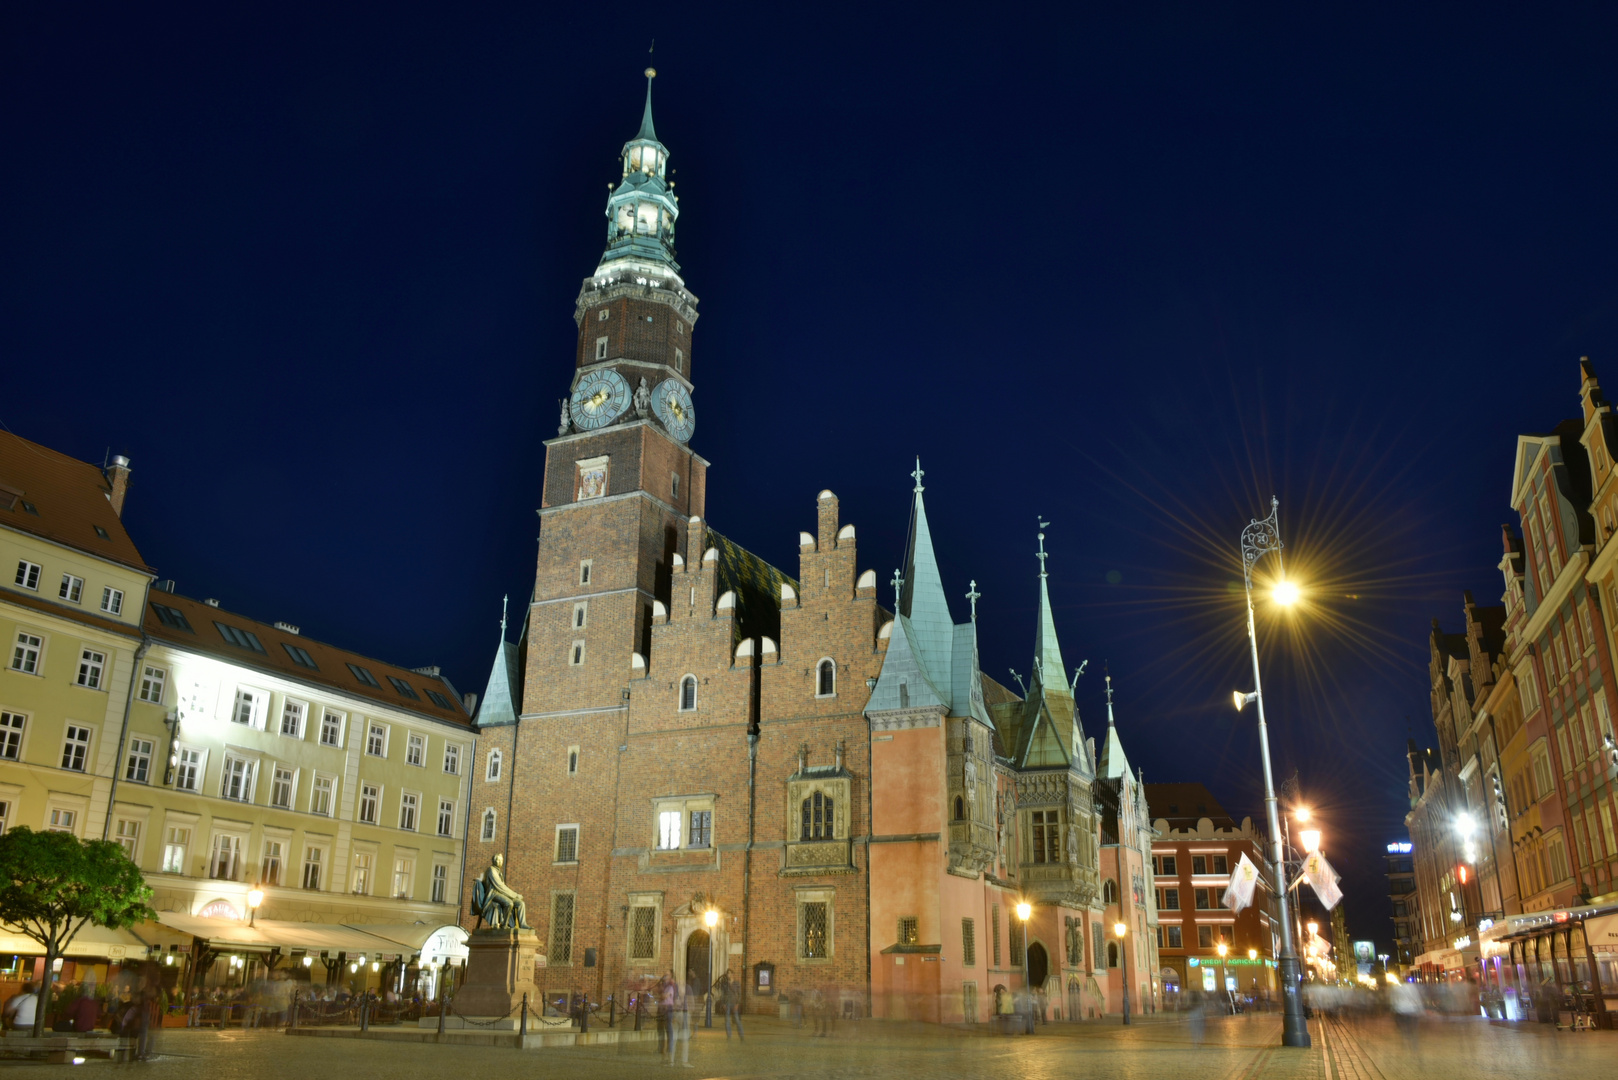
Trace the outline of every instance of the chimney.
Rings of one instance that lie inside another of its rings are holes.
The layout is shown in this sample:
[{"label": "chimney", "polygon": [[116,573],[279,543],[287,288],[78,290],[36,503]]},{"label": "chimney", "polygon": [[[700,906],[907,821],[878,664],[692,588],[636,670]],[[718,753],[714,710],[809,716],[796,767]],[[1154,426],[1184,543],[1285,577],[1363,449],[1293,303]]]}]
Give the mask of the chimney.
[{"label": "chimney", "polygon": [[129,459],[123,455],[114,455],[111,460],[111,464],[106,473],[111,489],[108,497],[114,512],[120,516],[128,489],[131,470]]},{"label": "chimney", "polygon": [[463,694],[462,701],[465,712],[470,716],[475,713],[478,701],[478,694],[471,692],[467,692]]},{"label": "chimney", "polygon": [[300,629],[298,626],[281,621],[277,621],[273,623],[275,628],[292,635],[300,635]]},{"label": "chimney", "polygon": [[215,598],[205,598],[203,602],[208,606],[215,608],[219,608],[219,601]]}]

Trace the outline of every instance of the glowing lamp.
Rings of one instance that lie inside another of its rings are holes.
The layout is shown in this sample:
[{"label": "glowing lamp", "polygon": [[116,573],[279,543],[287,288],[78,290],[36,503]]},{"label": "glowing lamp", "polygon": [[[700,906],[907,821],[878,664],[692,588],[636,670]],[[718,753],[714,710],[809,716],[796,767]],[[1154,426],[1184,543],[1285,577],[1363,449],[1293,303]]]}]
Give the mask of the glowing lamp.
[{"label": "glowing lamp", "polygon": [[714,908],[709,908],[704,915],[704,921],[707,927],[711,929],[717,926],[719,919],[719,912]]},{"label": "glowing lamp", "polygon": [[1220,942],[1217,947],[1217,951],[1222,960],[1228,955],[1229,947],[1225,942]]},{"label": "glowing lamp", "polygon": [[1028,921],[1031,916],[1032,909],[1030,904],[1026,902],[1019,902],[1015,908],[1018,918],[1024,922]]},{"label": "glowing lamp", "polygon": [[313,962],[312,957],[305,955],[302,960],[303,967],[311,967]]},{"label": "glowing lamp", "polygon": [[1235,709],[1239,712],[1248,704],[1255,702],[1259,696],[1257,692],[1246,693],[1239,691],[1233,691],[1232,699]]},{"label": "glowing lamp", "polygon": [[1282,581],[1273,588],[1272,595],[1275,601],[1284,606],[1290,606],[1298,601],[1300,595],[1298,587],[1290,581]]},{"label": "glowing lamp", "polygon": [[1300,831],[1300,838],[1306,852],[1313,853],[1317,851],[1320,845],[1321,831],[1316,829],[1309,829]]},{"label": "glowing lamp", "polygon": [[1455,819],[1455,826],[1458,833],[1464,838],[1469,838],[1475,834],[1477,827],[1475,820],[1468,814],[1462,813]]},{"label": "glowing lamp", "polygon": [[1126,923],[1120,921],[1114,924],[1114,931],[1116,936],[1121,939],[1125,937],[1128,928]]},{"label": "glowing lamp", "polygon": [[372,972],[378,972],[380,968],[380,963],[377,961],[372,961],[371,968]]},{"label": "glowing lamp", "polygon": [[1256,948],[1250,948],[1248,951],[1248,956],[1250,960],[1256,960],[1257,958],[1258,952]]},{"label": "glowing lamp", "polygon": [[1306,923],[1306,927],[1311,936],[1316,936],[1318,933],[1319,923],[1312,920]]},{"label": "glowing lamp", "polygon": [[1312,811],[1306,806],[1299,806],[1294,813],[1298,821],[1307,823],[1311,819]]}]

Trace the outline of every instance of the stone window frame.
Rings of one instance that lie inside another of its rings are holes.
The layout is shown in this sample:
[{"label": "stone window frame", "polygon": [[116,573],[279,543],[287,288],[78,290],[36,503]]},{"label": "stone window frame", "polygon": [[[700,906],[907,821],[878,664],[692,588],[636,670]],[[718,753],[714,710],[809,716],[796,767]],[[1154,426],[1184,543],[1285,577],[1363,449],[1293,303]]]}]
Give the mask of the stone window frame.
[{"label": "stone window frame", "polygon": [[[578,894],[576,889],[551,890],[548,907],[547,960],[548,966],[575,966],[574,956],[577,952],[577,904]],[[564,896],[570,898],[567,934],[567,954],[565,958],[558,955],[559,929],[557,915],[559,909],[558,900]]]},{"label": "stone window frame", "polygon": [[[785,838],[790,843],[808,843],[849,840],[852,791],[852,777],[845,775],[830,774],[823,777],[810,775],[789,781],[787,785],[786,827],[788,834]],[[801,827],[803,803],[817,791],[834,800],[833,817],[833,836],[803,840]]]},{"label": "stone window frame", "polygon": [[[580,858],[580,840],[581,824],[577,822],[557,824],[554,829],[553,844],[553,866],[575,866],[579,864]],[[565,860],[561,858],[562,852],[562,838],[565,831],[572,831],[572,858]]]},{"label": "stone window frame", "polygon": [[[832,964],[836,958],[836,908],[835,903],[836,891],[835,887],[817,886],[803,886],[795,889],[795,902],[796,922],[794,942],[794,957],[800,963],[813,965]],[[826,910],[826,940],[825,955],[821,957],[805,957],[805,905],[813,903],[824,903]]]},{"label": "stone window frame", "polygon": [[581,751],[581,745],[575,744],[567,747],[565,760],[566,764],[565,773],[569,776],[578,776]]},{"label": "stone window frame", "polygon": [[[696,712],[699,705],[698,680],[694,673],[685,673],[677,683],[677,712]],[[690,688],[689,705],[685,704],[687,700],[686,690],[688,686]]]},{"label": "stone window frame", "polygon": [[503,755],[500,748],[496,747],[490,749],[486,756],[485,783],[496,783],[501,780],[503,773]]},{"label": "stone window frame", "polygon": [[[838,676],[837,663],[833,657],[825,656],[817,661],[813,670],[815,682],[815,695],[816,700],[833,699],[837,697],[837,680]],[[827,665],[830,665],[830,690],[826,691],[822,689],[824,673]]]},{"label": "stone window frame", "polygon": [[976,967],[976,934],[975,921],[973,917],[968,916],[961,919],[962,941],[962,967]]},{"label": "stone window frame", "polygon": [[572,621],[570,625],[572,629],[577,630],[587,628],[588,612],[588,600],[574,603],[572,609]]},{"label": "stone window frame", "polygon": [[[627,895],[628,906],[625,916],[625,958],[628,963],[650,963],[655,965],[661,956],[663,907],[664,897],[662,891],[652,892],[632,892]],[[652,910],[652,951],[650,955],[634,955],[634,924],[636,913],[643,910]]]},{"label": "stone window frame", "polygon": [[498,817],[497,810],[492,807],[486,807],[480,819],[480,842],[492,842],[496,840],[498,832]]},{"label": "stone window frame", "polygon": [[[696,793],[685,795],[653,798],[652,824],[654,833],[652,848],[653,852],[695,851],[708,852],[717,850],[716,810],[717,795],[713,793]],[[710,812],[709,827],[709,844],[699,847],[691,846],[690,814],[694,811],[706,811]],[[680,842],[676,847],[661,847],[661,815],[666,812],[679,812]]]},{"label": "stone window frame", "polygon": [[579,579],[578,583],[581,585],[590,585],[593,568],[593,559],[588,558],[580,560],[579,569]]},{"label": "stone window frame", "polygon": [[586,643],[584,639],[575,639],[570,643],[568,654],[568,666],[574,667],[583,666],[586,660]]}]

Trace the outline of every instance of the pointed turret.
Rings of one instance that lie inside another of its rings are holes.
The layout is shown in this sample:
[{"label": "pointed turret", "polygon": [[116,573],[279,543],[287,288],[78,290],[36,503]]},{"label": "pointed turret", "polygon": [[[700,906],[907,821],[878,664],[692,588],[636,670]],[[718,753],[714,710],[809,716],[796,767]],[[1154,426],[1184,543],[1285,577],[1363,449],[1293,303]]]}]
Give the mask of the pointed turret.
[{"label": "pointed turret", "polygon": [[649,68],[645,72],[647,80],[646,96],[641,127],[636,137],[636,141],[643,141],[658,142],[653,121],[652,102],[652,81],[656,74],[655,69]]},{"label": "pointed turret", "polygon": [[924,500],[923,472],[918,457],[914,473],[913,503],[899,611],[908,621],[914,644],[921,654],[935,685],[948,686],[949,660],[953,650],[954,628],[931,538]]},{"label": "pointed turret", "polygon": [[1046,561],[1048,556],[1044,549],[1045,530],[1050,524],[1040,519],[1038,536],[1039,584],[1039,621],[1036,629],[1035,656],[1035,675],[1044,677],[1051,682],[1065,684],[1065,667],[1063,663],[1055,629],[1048,591]]},{"label": "pointed turret", "polygon": [[1131,771],[1116,728],[1113,704],[1113,694],[1109,674],[1105,677],[1108,727],[1106,740],[1100,752],[1097,768],[1099,775],[1111,779],[1128,776]]},{"label": "pointed turret", "polygon": [[678,216],[678,201],[666,176],[669,151],[656,136],[651,105],[651,81],[657,72],[647,67],[647,93],[641,126],[635,137],[622,150],[622,180],[610,195],[606,213],[609,223],[608,242],[596,274],[616,265],[657,275],[679,270],[674,258],[675,222]]},{"label": "pointed turret", "polygon": [[521,699],[521,672],[518,646],[506,639],[507,624],[506,605],[508,598],[503,597],[500,640],[489,679],[476,720],[479,727],[507,725],[516,723]]}]

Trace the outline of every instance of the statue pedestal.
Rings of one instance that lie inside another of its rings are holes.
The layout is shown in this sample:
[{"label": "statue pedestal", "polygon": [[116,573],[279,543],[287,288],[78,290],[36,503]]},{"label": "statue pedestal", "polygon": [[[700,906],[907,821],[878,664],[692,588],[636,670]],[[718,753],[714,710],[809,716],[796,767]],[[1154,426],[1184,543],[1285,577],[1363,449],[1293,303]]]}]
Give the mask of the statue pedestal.
[{"label": "statue pedestal", "polygon": [[530,930],[498,930],[485,928],[471,933],[468,942],[469,953],[465,982],[456,992],[453,1001],[453,1011],[462,1016],[483,1018],[500,1017],[510,1012],[515,1027],[524,993],[529,994],[530,1016],[542,1012],[543,1003],[538,1000],[534,977],[535,957],[540,947],[539,938]]}]

